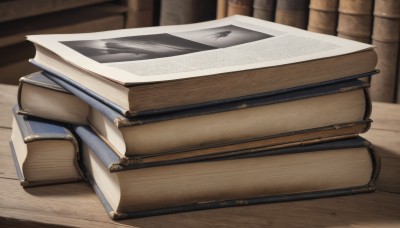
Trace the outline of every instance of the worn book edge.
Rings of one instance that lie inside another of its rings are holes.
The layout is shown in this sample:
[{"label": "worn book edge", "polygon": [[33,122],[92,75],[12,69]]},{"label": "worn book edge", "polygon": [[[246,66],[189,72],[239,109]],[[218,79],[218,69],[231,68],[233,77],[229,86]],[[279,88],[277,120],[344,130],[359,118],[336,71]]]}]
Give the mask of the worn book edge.
[{"label": "worn book edge", "polygon": [[39,72],[36,72],[20,78],[19,83],[17,95],[17,104],[19,109],[16,114],[36,117],[43,118],[59,122],[62,122],[74,124],[81,124],[83,123],[75,122],[71,122],[64,119],[59,119],[54,117],[50,115],[38,115],[35,113],[25,110],[22,104],[22,94],[23,88],[25,84],[29,84],[40,87],[59,92],[71,95],[71,93],[66,90],[53,81],[49,79]]},{"label": "worn book edge", "polygon": [[[73,81],[62,75],[44,66],[32,59],[31,58],[30,62],[40,68],[44,70],[43,74],[52,80],[56,82],[64,87],[69,85],[84,93],[89,96],[89,98],[95,99],[100,102],[109,107],[110,107],[120,114],[126,117],[142,116],[153,115],[161,113],[166,113],[179,111],[191,109],[196,108],[205,107],[213,105],[229,103],[237,101],[242,101],[250,99],[257,98],[279,94],[310,88],[313,88],[321,86],[350,80],[364,77],[368,77],[379,72],[376,70],[362,74],[346,76],[342,78],[338,79],[331,80],[319,83],[312,84],[294,87],[286,89],[280,90],[264,93],[226,99],[219,100],[208,102],[201,103],[188,105],[184,105],[175,107],[152,110],[136,112],[132,112],[121,107],[102,96]],[[77,96],[79,95],[73,94]]]},{"label": "worn book edge", "polygon": [[306,200],[339,196],[367,193],[375,191],[375,186],[380,170],[380,158],[373,149],[372,144],[366,140],[360,137],[356,139],[363,142],[357,147],[367,147],[370,153],[373,169],[370,181],[366,186],[357,186],[349,188],[336,189],[292,194],[282,194],[271,196],[263,196],[240,199],[227,200],[221,201],[199,202],[195,204],[185,205],[151,210],[132,212],[126,212],[114,211],[108,202],[100,189],[88,171],[85,170],[88,182],[92,187],[110,218],[115,220],[144,217],[176,213],[201,210],[210,209],[239,206],[243,206],[272,203],[296,201],[301,200]]},{"label": "worn book edge", "polygon": [[[332,87],[339,87],[335,84],[327,84],[323,83],[319,86],[309,87],[304,87],[296,89],[289,89],[261,95],[255,95],[251,97],[242,97],[239,99],[232,99],[219,102],[209,102],[206,104],[195,106],[191,106],[189,110],[178,108],[162,115],[156,115],[156,113],[152,113],[146,116],[128,117],[124,116],[124,114],[105,103],[95,95],[91,94],[88,90],[82,88],[77,84],[59,77],[56,75],[43,72],[44,75],[57,83],[65,89],[81,99],[92,107],[100,112],[119,128],[127,127],[137,125],[192,116],[210,114],[218,112],[234,110],[244,108],[276,103],[322,95],[338,92],[344,92],[357,89],[363,87],[369,87],[368,83],[354,82],[356,78],[369,76],[378,72],[379,71],[375,71],[364,74],[352,76],[347,80],[334,81],[337,83],[342,83],[342,88],[331,88],[329,93],[322,91],[317,91],[321,86]],[[312,96],[309,94],[300,94],[306,89],[316,91]],[[285,94],[287,94],[292,92],[293,96],[285,98]],[[273,99],[277,97],[281,97],[278,99]]]},{"label": "worn book edge", "polygon": [[15,168],[16,170],[17,177],[19,181],[21,186],[25,188],[28,187],[44,186],[48,185],[61,184],[67,183],[78,182],[84,180],[83,174],[80,168],[78,168],[80,166],[76,166],[78,169],[81,175],[82,176],[69,179],[50,180],[48,181],[27,181],[25,178],[19,165],[15,150],[12,141],[9,141],[9,144],[13,159]]},{"label": "worn book edge", "polygon": [[[70,130],[65,127],[63,127],[59,124],[53,125],[64,129],[65,134],[46,133],[44,134],[36,134],[30,126],[29,124],[29,120],[25,120],[31,118],[23,115],[18,115],[18,107],[19,106],[15,105],[12,110],[17,124],[20,129],[22,135],[21,135],[25,144],[36,141],[45,140],[65,140],[70,141],[73,145],[75,153],[74,165],[80,175],[83,176],[82,170],[80,169],[79,162],[80,157],[78,141],[77,140]],[[47,124],[51,124],[54,122],[41,119],[40,121],[46,122]],[[10,144],[14,157],[15,153],[14,148],[12,144]],[[14,161],[17,161],[15,157]],[[14,164],[18,166],[18,164]]]},{"label": "worn book edge", "polygon": [[[331,144],[338,140],[343,140],[356,137],[358,133],[343,135],[312,139],[308,140],[300,140],[295,142],[260,148],[252,148],[239,150],[219,152],[220,153],[169,160],[153,162],[145,162],[146,156],[126,157],[118,153],[105,141],[99,137],[98,133],[86,126],[75,126],[74,128],[75,132],[83,142],[87,144],[89,148],[93,151],[102,163],[104,167],[106,167],[110,173],[117,172],[121,172],[126,170],[178,164],[228,158],[235,157],[258,156],[262,155],[266,156],[277,153],[273,151],[280,153],[283,151],[302,150],[309,148],[316,148],[320,149],[321,145],[323,150],[325,146]],[[352,123],[345,125],[337,125],[329,127],[331,129],[338,129],[341,127],[350,127],[357,123]],[[369,129],[371,121],[364,121],[357,124],[365,124],[366,126],[363,131],[364,132]],[[307,131],[328,129],[328,127],[324,128],[312,129]],[[341,146],[335,144],[335,147],[341,148]],[[157,155],[148,156],[146,157],[156,157]],[[357,145],[361,146],[364,144],[360,143]],[[295,133],[287,133],[291,135]],[[179,152],[170,152],[173,153],[180,153]]]}]

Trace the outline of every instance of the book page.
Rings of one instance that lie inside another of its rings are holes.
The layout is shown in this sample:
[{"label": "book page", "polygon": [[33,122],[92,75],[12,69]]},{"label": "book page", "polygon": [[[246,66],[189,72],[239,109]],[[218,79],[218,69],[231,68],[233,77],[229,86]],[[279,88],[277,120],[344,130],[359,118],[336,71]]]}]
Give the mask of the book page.
[{"label": "book page", "polygon": [[306,61],[346,54],[371,49],[371,45],[361,43],[326,35],[314,33],[295,28],[244,16],[233,16],[223,19],[195,24],[118,30],[103,32],[80,34],[41,35],[28,36],[29,40],[55,53],[68,63],[121,84],[128,85],[174,80],[269,67]]}]

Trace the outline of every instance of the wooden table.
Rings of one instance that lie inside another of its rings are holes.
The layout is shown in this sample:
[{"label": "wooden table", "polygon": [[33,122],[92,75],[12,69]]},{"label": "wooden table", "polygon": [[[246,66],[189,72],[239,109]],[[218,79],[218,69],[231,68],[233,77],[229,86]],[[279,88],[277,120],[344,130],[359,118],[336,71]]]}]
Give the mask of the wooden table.
[{"label": "wooden table", "polygon": [[378,103],[374,103],[372,117],[374,122],[370,131],[363,136],[373,142],[378,152],[382,157],[382,169],[377,192],[368,194],[302,201],[218,209],[118,221],[114,221],[109,218],[91,188],[85,183],[79,183],[23,189],[18,183],[8,144],[11,132],[11,107],[16,101],[16,95],[17,87],[0,85],[0,105],[2,112],[0,117],[0,226],[23,225],[23,227],[69,226],[84,227],[134,226],[145,227],[174,227],[178,226],[191,227],[219,226],[224,227],[241,227],[290,226],[299,227],[332,226],[400,227],[400,105]]}]

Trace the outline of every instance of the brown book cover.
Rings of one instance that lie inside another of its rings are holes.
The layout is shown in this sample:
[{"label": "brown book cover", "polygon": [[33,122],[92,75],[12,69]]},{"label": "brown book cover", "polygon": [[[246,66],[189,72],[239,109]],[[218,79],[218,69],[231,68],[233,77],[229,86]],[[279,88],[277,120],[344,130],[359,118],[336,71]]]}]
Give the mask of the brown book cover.
[{"label": "brown book cover", "polygon": [[276,0],[254,0],[253,7],[253,17],[269,21],[273,21],[274,19]]},{"label": "brown book cover", "polygon": [[400,0],[375,0],[374,17],[374,24],[373,29],[372,42],[376,47],[378,58],[377,68],[380,69],[380,74],[376,77],[372,79],[371,92],[372,99],[376,101],[389,102],[395,102],[396,83],[398,59],[400,24],[399,26],[400,11],[399,13],[400,4]]},{"label": "brown book cover", "polygon": [[252,14],[252,10],[253,0],[228,0],[227,16],[231,16],[236,14],[240,15],[251,16]]},{"label": "brown book cover", "polygon": [[275,22],[303,29],[307,29],[308,14],[308,10],[309,0],[299,0],[295,1],[289,0],[277,0],[276,7],[276,9]]},{"label": "brown book cover", "polygon": [[337,19],[337,14],[338,0],[310,0],[310,6],[308,26],[308,30],[310,31],[322,33],[332,35],[336,35]]},{"label": "brown book cover", "polygon": [[339,10],[338,25],[337,32],[339,37],[341,37],[358,41],[368,43],[370,43],[371,32],[372,22],[372,10],[373,0],[339,0]]}]

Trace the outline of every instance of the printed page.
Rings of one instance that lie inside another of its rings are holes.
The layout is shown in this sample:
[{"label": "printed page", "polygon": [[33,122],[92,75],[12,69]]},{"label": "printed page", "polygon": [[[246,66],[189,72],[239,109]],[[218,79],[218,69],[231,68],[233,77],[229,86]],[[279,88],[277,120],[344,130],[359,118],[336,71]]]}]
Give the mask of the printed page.
[{"label": "printed page", "polygon": [[291,27],[249,17],[241,16],[233,16],[224,19],[208,22],[186,25],[155,27],[118,30],[103,32],[80,34],[41,35],[27,36],[29,40],[55,53],[68,63],[121,84],[128,85],[174,80],[239,71],[269,67],[300,62],[346,54],[371,49],[371,45],[366,44],[326,35],[314,33]]}]

